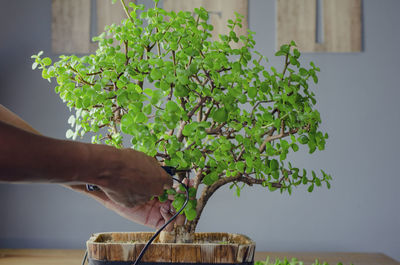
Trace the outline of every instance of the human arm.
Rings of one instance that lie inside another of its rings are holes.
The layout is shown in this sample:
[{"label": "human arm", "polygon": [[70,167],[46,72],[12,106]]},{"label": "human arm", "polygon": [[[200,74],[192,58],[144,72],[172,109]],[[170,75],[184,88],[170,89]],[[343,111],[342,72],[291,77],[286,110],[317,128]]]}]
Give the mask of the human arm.
[{"label": "human arm", "polygon": [[[127,207],[118,203],[111,197],[103,191],[104,187],[101,186],[102,190],[98,191],[88,192],[84,184],[63,184],[63,186],[84,194],[93,198],[109,209],[130,220],[150,227],[156,228],[164,224],[172,216],[173,208],[170,200],[164,203],[160,203],[157,199],[149,200],[139,206]],[[0,104],[0,121],[38,135],[41,134],[18,116]],[[177,218],[176,223],[178,224],[183,224],[185,220],[183,215]],[[67,181],[71,179],[68,174],[64,174]],[[171,230],[173,226],[169,226],[166,230]],[[118,193],[119,186],[114,187]],[[146,174],[143,176],[147,176],[151,179],[150,174]],[[109,178],[111,181],[115,178],[113,176]],[[127,152],[135,152],[137,151],[130,150]],[[107,160],[107,155],[102,157]],[[39,181],[43,177],[39,176]],[[96,184],[89,181],[86,182],[89,183]],[[76,159],[75,155],[72,159]],[[15,179],[11,179],[11,181],[15,181]],[[167,180],[170,180],[169,175]],[[157,170],[159,167],[157,164]]]},{"label": "human arm", "polygon": [[[17,116],[1,106],[0,111],[0,181],[25,182],[46,182],[63,184],[76,183],[90,183],[100,186],[110,199],[126,206],[131,206],[145,202],[153,195],[162,194],[164,186],[171,186],[172,180],[168,175],[158,164],[156,160],[140,152],[129,149],[120,150],[110,146],[89,144],[55,139],[38,135],[39,133]],[[14,125],[20,126],[22,129],[15,127]]]}]

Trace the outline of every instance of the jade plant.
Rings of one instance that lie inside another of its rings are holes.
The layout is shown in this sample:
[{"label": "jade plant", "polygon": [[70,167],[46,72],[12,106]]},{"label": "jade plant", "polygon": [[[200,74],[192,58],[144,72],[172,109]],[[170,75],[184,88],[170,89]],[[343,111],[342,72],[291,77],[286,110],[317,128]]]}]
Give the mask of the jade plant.
[{"label": "jade plant", "polygon": [[[270,262],[269,257],[268,257],[266,261],[257,261],[256,260],[255,265],[304,265],[304,262],[300,261],[295,258],[293,258],[290,260],[289,260],[286,258],[282,259],[284,260],[276,259],[275,258],[275,262]],[[311,265],[330,265],[326,262],[324,262],[322,263],[317,260],[315,260],[315,262]],[[340,261],[337,265],[343,265]]]},{"label": "jade plant", "polygon": [[[300,53],[294,42],[281,46],[275,55],[283,58],[281,66],[266,68],[267,58],[255,50],[254,32],[249,30],[246,35],[238,36],[234,30],[241,26],[243,16],[236,14],[234,19],[227,20],[228,34],[219,36],[218,40],[211,40],[212,25],[208,24],[209,14],[204,8],[195,8],[193,12],[168,12],[158,7],[158,0],[151,9],[131,2],[128,6],[120,1],[128,17],[119,24],[107,26],[104,33],[92,39],[99,43],[96,53],[79,57],[75,55],[62,55],[54,64],[49,57],[42,57],[42,52],[33,56],[33,68],[41,68],[43,79],[56,79],[55,91],[73,112],[68,121],[72,128],[65,133],[68,138],[76,139],[90,132],[92,143],[112,145],[118,148],[131,147],[157,159],[162,165],[191,170],[194,183],[190,190],[191,199],[184,211],[187,220],[183,230],[190,233],[194,232],[207,201],[220,187],[227,185],[239,195],[244,186],[262,185],[266,190],[292,193],[293,188],[301,185],[306,186],[309,192],[325,183],[329,189],[331,177],[322,170],[318,173],[295,167],[287,158],[288,152],[297,152],[302,144],[307,146],[310,153],[324,149],[328,135],[318,129],[321,121],[319,112],[315,109],[316,99],[310,87],[311,82],[318,83],[317,73],[320,69],[311,62],[308,67],[300,65]],[[173,205],[177,210],[184,204],[185,195],[170,189],[157,199],[164,201],[170,195],[175,195]]]}]

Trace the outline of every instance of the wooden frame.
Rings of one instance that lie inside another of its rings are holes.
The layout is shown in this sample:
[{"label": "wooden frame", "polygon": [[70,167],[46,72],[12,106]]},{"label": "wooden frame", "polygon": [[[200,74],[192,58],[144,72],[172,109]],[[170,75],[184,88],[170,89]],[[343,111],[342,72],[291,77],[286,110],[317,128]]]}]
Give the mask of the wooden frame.
[{"label": "wooden frame", "polygon": [[323,42],[318,44],[316,40],[317,30],[317,0],[277,0],[277,29],[277,40],[276,38],[277,49],[283,44],[294,40],[297,44],[300,50],[304,52],[360,52],[362,49],[362,20],[361,9],[362,5],[361,0],[321,0],[322,8]]},{"label": "wooden frame", "polygon": [[[52,51],[57,54],[62,53],[87,53],[95,51],[97,45],[91,41],[91,34],[90,30],[91,26],[91,17],[92,13],[91,0],[52,0]],[[96,22],[97,34],[103,31],[105,26],[114,23],[118,23],[126,16],[122,7],[118,4],[112,5],[110,0],[96,0],[96,14],[97,20]]]}]

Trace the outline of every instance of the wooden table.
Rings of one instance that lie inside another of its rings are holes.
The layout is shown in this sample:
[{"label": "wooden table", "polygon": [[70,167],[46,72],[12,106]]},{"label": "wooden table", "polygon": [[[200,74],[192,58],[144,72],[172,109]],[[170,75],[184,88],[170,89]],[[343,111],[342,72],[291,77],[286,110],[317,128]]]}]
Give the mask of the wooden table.
[{"label": "wooden table", "polygon": [[[256,252],[255,260],[265,260],[268,255],[271,262],[277,258],[283,259],[285,257],[290,258],[295,257],[299,260],[304,262],[304,265],[312,264],[317,258],[320,262],[325,261],[332,265],[337,265],[338,262],[342,262],[345,265],[353,263],[355,265],[400,265],[400,263],[383,254],[377,253],[329,253],[317,252],[313,253],[295,252]],[[83,250],[42,249],[0,249],[0,265],[76,265],[80,265],[84,252]]]}]

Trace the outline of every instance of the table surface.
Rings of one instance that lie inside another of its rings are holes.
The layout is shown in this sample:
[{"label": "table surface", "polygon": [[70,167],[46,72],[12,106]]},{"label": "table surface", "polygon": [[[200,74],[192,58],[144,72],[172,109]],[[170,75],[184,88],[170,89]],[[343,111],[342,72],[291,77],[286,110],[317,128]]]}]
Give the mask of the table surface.
[{"label": "table surface", "polygon": [[[256,252],[255,256],[255,260],[265,260],[268,255],[270,257],[270,261],[274,261],[277,258],[282,259],[285,257],[290,258],[295,257],[299,260],[304,262],[304,265],[312,264],[317,259],[321,262],[325,261],[332,265],[337,265],[338,262],[342,262],[345,265],[353,263],[355,265],[400,265],[400,263],[381,253],[359,253],[327,252]],[[0,249],[0,265],[80,265],[84,254],[84,250],[45,249]]]}]

